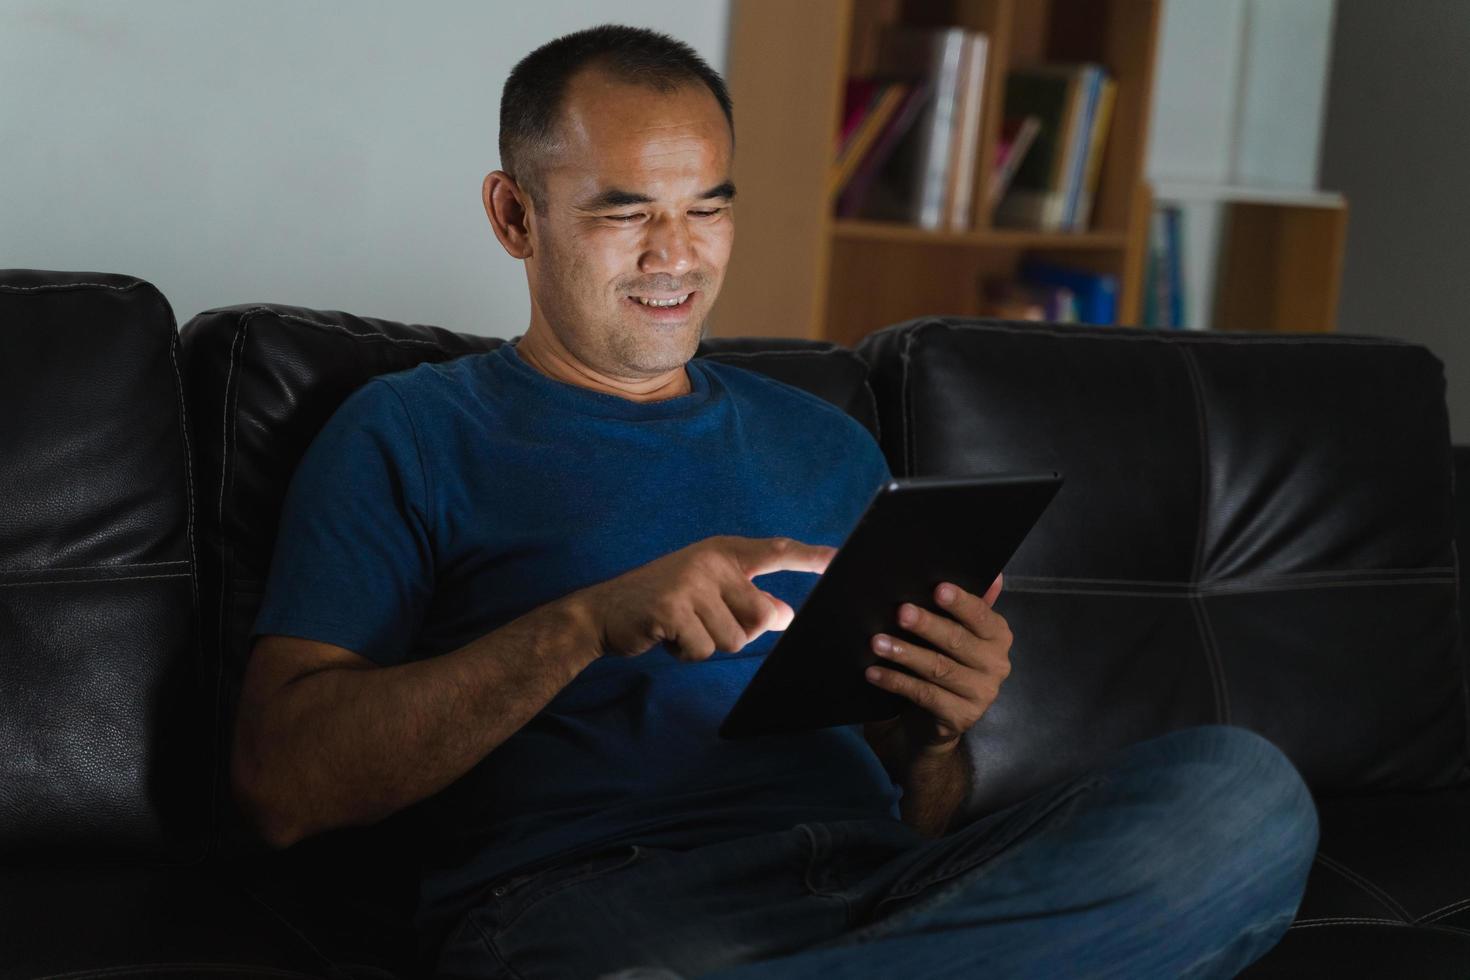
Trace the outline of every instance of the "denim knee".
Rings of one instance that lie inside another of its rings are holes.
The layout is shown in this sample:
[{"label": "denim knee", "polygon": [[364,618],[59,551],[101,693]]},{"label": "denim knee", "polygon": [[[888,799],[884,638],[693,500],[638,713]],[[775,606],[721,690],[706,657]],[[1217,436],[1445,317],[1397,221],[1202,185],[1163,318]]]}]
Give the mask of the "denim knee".
[{"label": "denim knee", "polygon": [[1274,744],[1245,728],[1211,725],[1177,731],[1139,746],[1142,756],[1154,765],[1172,767],[1180,776],[1164,781],[1169,790],[1160,800],[1159,818],[1169,829],[1159,837],[1159,848],[1177,852],[1160,854],[1159,866],[1176,871],[1162,887],[1170,893],[1202,891],[1201,898],[1234,896],[1223,904],[1239,909],[1253,921],[1294,916],[1318,842],[1318,817],[1312,797],[1296,768]]}]

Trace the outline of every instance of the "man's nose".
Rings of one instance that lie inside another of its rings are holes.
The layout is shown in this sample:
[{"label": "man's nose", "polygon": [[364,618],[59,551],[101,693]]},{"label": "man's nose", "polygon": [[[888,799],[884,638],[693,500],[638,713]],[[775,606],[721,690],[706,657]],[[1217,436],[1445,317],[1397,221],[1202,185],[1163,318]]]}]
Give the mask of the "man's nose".
[{"label": "man's nose", "polygon": [[643,249],[639,262],[639,270],[644,273],[663,272],[679,275],[695,266],[695,254],[686,221],[681,217],[659,217],[648,223]]}]

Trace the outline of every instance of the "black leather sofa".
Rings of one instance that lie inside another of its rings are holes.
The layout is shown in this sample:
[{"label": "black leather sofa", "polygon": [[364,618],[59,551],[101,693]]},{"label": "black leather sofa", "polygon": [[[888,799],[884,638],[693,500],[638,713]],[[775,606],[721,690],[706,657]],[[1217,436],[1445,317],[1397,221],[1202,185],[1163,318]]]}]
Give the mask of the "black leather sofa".
[{"label": "black leather sofa", "polygon": [[[1290,755],[1318,795],[1323,842],[1296,925],[1248,977],[1470,977],[1470,859],[1466,663],[1459,618],[1453,477],[1470,459],[1449,446],[1442,366],[1421,347],[1371,338],[1172,334],[929,318],[886,329],[851,351],[819,343],[711,339],[702,351],[815,391],[872,427],[898,475],[1057,468],[1068,483],[1009,569],[1002,608],[1015,629],[1014,671],[1001,698],[970,737],[978,771],[970,814],[994,809],[1049,781],[1084,769],[1110,748],[1179,726],[1226,721],[1265,734]],[[313,434],[348,393],[373,375],[486,350],[503,341],[334,313],[261,305],[210,310],[177,331],[166,299],[148,283],[114,274],[7,271],[0,282],[0,978],[165,976],[410,977],[422,969],[411,936],[412,871],[382,847],[392,825],[321,836],[279,853],[263,849],[239,823],[224,788],[231,712],[286,483]]]}]

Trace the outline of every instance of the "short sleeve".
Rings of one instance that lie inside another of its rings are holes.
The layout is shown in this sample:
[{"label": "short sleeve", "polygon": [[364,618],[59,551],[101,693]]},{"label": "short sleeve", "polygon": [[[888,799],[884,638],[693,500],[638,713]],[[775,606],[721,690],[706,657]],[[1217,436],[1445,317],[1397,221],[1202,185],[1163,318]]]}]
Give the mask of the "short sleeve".
[{"label": "short sleeve", "polygon": [[286,635],[339,645],[383,666],[406,661],[433,591],[433,554],[430,531],[427,481],[411,417],[397,391],[387,381],[373,380],[351,395],[321,429],[296,469],[287,492],[263,602],[251,635]]}]

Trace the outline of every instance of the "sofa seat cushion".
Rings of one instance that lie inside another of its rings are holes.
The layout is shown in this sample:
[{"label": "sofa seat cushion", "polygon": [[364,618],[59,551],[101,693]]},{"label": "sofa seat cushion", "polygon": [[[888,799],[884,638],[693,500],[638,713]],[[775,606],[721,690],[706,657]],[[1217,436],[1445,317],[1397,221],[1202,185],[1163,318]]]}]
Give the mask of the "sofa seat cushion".
[{"label": "sofa seat cushion", "polygon": [[1339,920],[1384,920],[1391,923],[1430,925],[1470,929],[1470,795],[1470,787],[1444,791],[1318,801],[1322,835],[1318,855],[1299,914],[1299,923],[1327,923]]},{"label": "sofa seat cushion", "polygon": [[1428,980],[1459,980],[1470,975],[1470,838],[1463,829],[1470,824],[1470,788],[1434,792],[1318,801],[1322,838],[1297,918],[1280,945],[1244,976],[1252,978],[1293,977],[1366,977],[1411,976]]},{"label": "sofa seat cushion", "polygon": [[255,977],[326,977],[329,964],[308,941],[242,890],[201,867],[36,867],[0,870],[0,922],[4,922],[4,955],[0,959],[0,980],[26,980],[43,977],[151,977],[161,975]]},{"label": "sofa seat cushion", "polygon": [[1327,924],[1293,925],[1277,946],[1239,975],[1244,980],[1380,980],[1384,978],[1413,978],[1417,980],[1461,980],[1470,974],[1470,933],[1440,927],[1387,924],[1373,921],[1349,922]]}]

